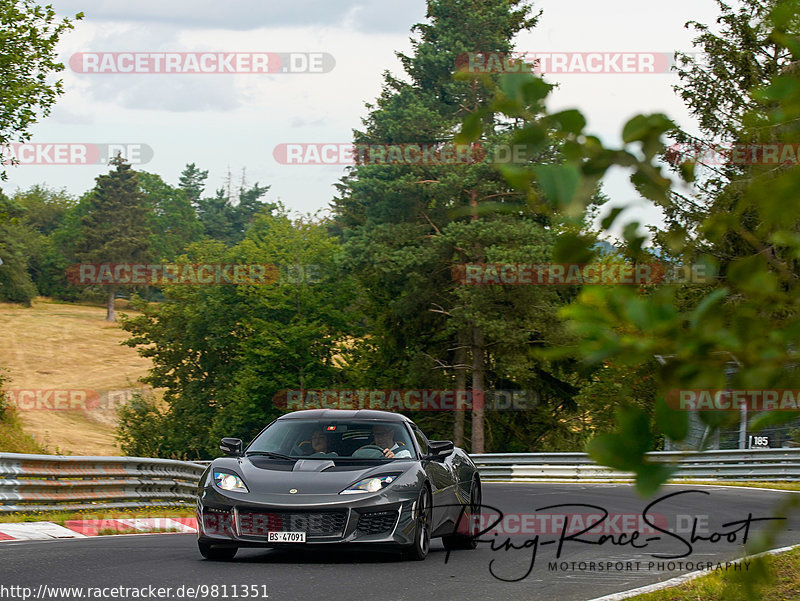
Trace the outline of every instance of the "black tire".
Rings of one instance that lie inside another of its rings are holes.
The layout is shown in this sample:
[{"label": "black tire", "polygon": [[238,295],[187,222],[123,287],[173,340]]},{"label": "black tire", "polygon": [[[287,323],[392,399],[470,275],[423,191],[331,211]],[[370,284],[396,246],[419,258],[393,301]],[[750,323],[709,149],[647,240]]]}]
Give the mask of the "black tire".
[{"label": "black tire", "polygon": [[432,501],[430,492],[427,487],[423,487],[417,502],[417,509],[415,518],[414,541],[413,545],[404,553],[406,559],[418,561],[424,560],[427,556],[430,549],[431,535],[432,507]]},{"label": "black tire", "polygon": [[477,546],[477,534],[480,528],[478,520],[473,518],[473,516],[479,516],[481,509],[481,490],[479,480],[475,479],[471,485],[470,491],[469,504],[461,518],[462,523],[466,520],[469,530],[469,535],[456,534],[443,536],[442,541],[446,550],[456,550],[475,549]]},{"label": "black tire", "polygon": [[237,553],[239,547],[214,547],[207,543],[198,542],[198,547],[200,552],[203,557],[209,560],[226,561],[232,560]]}]

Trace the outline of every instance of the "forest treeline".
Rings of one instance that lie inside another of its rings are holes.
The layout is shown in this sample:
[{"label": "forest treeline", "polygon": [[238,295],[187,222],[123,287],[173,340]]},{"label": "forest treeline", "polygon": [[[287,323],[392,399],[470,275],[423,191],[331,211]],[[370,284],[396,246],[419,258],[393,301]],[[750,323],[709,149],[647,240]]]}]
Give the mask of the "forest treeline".
[{"label": "forest treeline", "polygon": [[[452,439],[472,452],[578,451],[591,439],[626,423],[643,450],[659,448],[663,440],[658,354],[669,354],[670,337],[636,352],[607,353],[609,346],[632,347],[645,337],[637,330],[674,316],[708,309],[707,295],[724,290],[721,278],[662,286],[464,285],[465,265],[573,263],[700,265],[723,277],[740,259],[765,253],[756,221],[728,230],[705,227],[710,215],[736,213],[743,183],[754,175],[752,165],[690,165],[666,151],[661,136],[695,149],[711,141],[746,144],[755,140],[753,115],[768,116],[775,106],[749,94],[795,66],[788,38],[775,38],[767,27],[775,3],[749,0],[736,11],[720,2],[720,32],[695,22],[696,45],[707,54],[704,62],[680,55],[676,90],[700,125],[700,134],[689,134],[661,115],[632,118],[622,135],[626,142],[641,144],[641,157],[605,149],[599,141],[583,134],[586,119],[576,110],[549,113],[544,102],[554,85],[538,77],[516,80],[500,73],[458,72],[459,58],[476,52],[512,57],[514,35],[536,26],[540,16],[523,0],[428,0],[427,21],[414,27],[411,53],[399,55],[403,76],[385,73],[381,93],[354,134],[354,144],[368,148],[479,142],[488,155],[510,145],[525,146],[521,162],[499,166],[487,161],[445,163],[357,161],[338,182],[328,213],[299,217],[268,197],[269,185],[230,182],[210,196],[205,189],[208,172],[191,163],[178,175],[138,171],[119,157],[80,199],[40,185],[0,196],[0,300],[26,304],[38,294],[67,301],[106,301],[113,319],[113,297],[125,296],[138,311],[121,320],[130,344],[154,362],[145,383],[165,391],[162,399],[136,398],[120,412],[119,437],[128,454],[196,459],[216,456],[220,436],[250,437],[287,409],[287,397],[313,391],[465,391],[491,399],[496,391],[517,392],[529,401],[520,407],[475,404],[470,410],[407,411],[431,437]],[[277,276],[267,285],[77,285],[69,279],[70,267],[82,263],[274,265]],[[665,227],[651,227],[649,243],[640,224],[627,224],[614,247],[603,238],[622,211],[616,208],[597,220],[606,200],[598,179],[613,164],[637,167],[632,180],[640,194],[663,208]],[[692,193],[672,191],[668,178],[649,163],[659,154],[664,169],[695,183]],[[618,296],[604,298],[601,288],[620,288]],[[786,18],[784,28],[797,32],[796,19]],[[655,310],[667,294],[671,309]],[[782,259],[779,243],[768,255]],[[681,328],[697,326],[687,317]]]}]

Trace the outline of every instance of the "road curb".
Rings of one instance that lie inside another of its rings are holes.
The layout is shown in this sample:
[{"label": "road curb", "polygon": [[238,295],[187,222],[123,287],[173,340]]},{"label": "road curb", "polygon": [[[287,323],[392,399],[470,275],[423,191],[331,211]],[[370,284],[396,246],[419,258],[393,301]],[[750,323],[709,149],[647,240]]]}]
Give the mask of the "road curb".
[{"label": "road curb", "polygon": [[101,531],[110,531],[137,534],[164,534],[172,532],[149,532],[153,530],[170,531],[177,533],[197,533],[196,517],[161,517],[159,518],[126,518],[83,520],[66,520],[63,526],[49,522],[0,523],[0,541],[40,540],[72,538],[81,538],[99,536]]}]

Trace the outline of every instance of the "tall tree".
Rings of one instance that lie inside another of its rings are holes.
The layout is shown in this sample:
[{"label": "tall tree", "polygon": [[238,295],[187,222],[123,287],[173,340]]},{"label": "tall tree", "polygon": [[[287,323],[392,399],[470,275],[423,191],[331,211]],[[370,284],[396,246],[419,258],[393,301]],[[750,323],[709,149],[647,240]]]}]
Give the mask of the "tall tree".
[{"label": "tall tree", "polygon": [[[797,340],[800,324],[797,259],[800,255],[800,206],[795,200],[800,181],[800,168],[794,159],[782,165],[749,165],[751,176],[737,183],[741,188],[733,210],[710,212],[698,221],[697,236],[719,241],[732,234],[753,246],[731,260],[723,280],[701,290],[692,305],[676,302],[676,289],[664,285],[647,292],[623,286],[584,288],[575,303],[563,312],[580,338],[579,356],[590,365],[608,361],[623,365],[642,365],[656,354],[672,356],[670,361],[653,365],[658,395],[654,409],[658,430],[673,441],[683,441],[688,433],[688,412],[672,409],[666,401],[670,390],[723,389],[746,390],[792,390],[798,385]],[[570,151],[566,162],[554,169],[534,166],[508,174],[519,189],[531,195],[535,183],[553,189],[553,209],[581,210],[590,202],[592,188],[611,166],[624,166],[643,197],[667,204],[672,184],[657,161],[666,149],[662,138],[676,127],[664,114],[636,115],[623,126],[621,148],[606,147],[598,138],[584,133],[585,120],[567,122],[562,114],[539,116],[524,91],[537,89],[535,76],[502,78],[502,93],[488,110],[527,121],[518,135],[531,139],[544,139],[546,122],[557,119]],[[637,490],[644,495],[652,495],[674,472],[674,466],[651,463],[646,454],[654,444],[645,410],[628,406],[617,411],[617,432],[596,437],[588,446],[589,453],[601,464],[636,473]],[[800,139],[797,125],[800,114],[800,70],[788,66],[765,85],[749,91],[754,108],[745,114],[740,139],[752,139],[760,143],[780,143],[793,150]],[[776,2],[764,24],[773,39],[791,50],[794,61],[799,59],[796,1]],[[575,238],[557,247],[556,260],[574,261],[591,250],[590,245]],[[623,227],[626,255],[643,257],[643,241],[635,222]],[[750,427],[758,428],[797,415],[786,410],[761,414]],[[738,416],[737,411],[700,411],[700,418],[714,429],[725,415]],[[729,382],[724,369],[733,355],[741,366]],[[605,232],[614,227],[620,212],[613,212],[600,223]],[[674,230],[666,233],[678,247],[687,233]],[[684,181],[692,181],[691,165],[681,165],[680,174]]]},{"label": "tall tree", "polygon": [[21,209],[17,226],[24,231],[25,254],[28,258],[28,271],[40,295],[60,298],[66,300],[74,300],[77,289],[69,284],[66,277],[66,271],[69,264],[74,261],[71,248],[60,243],[65,229],[65,224],[70,214],[76,207],[77,201],[63,190],[56,191],[37,184],[26,190],[17,190],[11,198]]},{"label": "tall tree", "polygon": [[[206,458],[217,454],[219,436],[235,435],[244,438],[252,436],[284,411],[280,404],[272,401],[281,390],[332,388],[341,376],[334,360],[350,329],[353,286],[336,268],[339,242],[328,234],[326,224],[313,220],[292,221],[284,214],[259,213],[243,241],[230,249],[218,241],[205,240],[189,247],[185,260],[193,262],[244,264],[271,264],[279,266],[276,280],[260,285],[165,286],[170,303],[141,303],[141,313],[122,325],[133,337],[126,343],[153,360],[154,367],[144,381],[166,390],[161,407],[144,399],[123,416],[120,433],[126,449],[145,449],[163,456]],[[303,267],[314,266],[314,279],[302,278],[290,267],[298,264]],[[153,429],[141,429],[142,419],[150,420]]]},{"label": "tall tree", "polygon": [[[667,203],[661,203],[669,224],[686,232],[690,238],[696,236],[698,224],[711,212],[730,210],[736,195],[728,184],[748,178],[750,170],[744,161],[728,160],[733,154],[730,149],[735,146],[742,148],[760,141],[758,130],[745,127],[745,117],[749,114],[763,114],[770,109],[763,99],[756,98],[749,91],[763,86],[790,66],[794,60],[785,40],[771,34],[770,13],[778,3],[774,0],[744,0],[735,8],[716,0],[719,10],[718,29],[693,20],[685,24],[697,33],[693,43],[701,56],[677,52],[677,73],[681,81],[674,88],[694,118],[701,134],[693,135],[682,128],[670,132],[678,147],[669,148],[665,156],[676,167],[686,160],[695,162],[695,188],[692,194],[672,192]],[[797,33],[800,29],[800,15],[796,14],[784,24],[787,31]],[[726,250],[719,246],[714,253],[723,261],[730,259],[731,245]],[[666,253],[674,250],[663,235],[657,238]],[[707,252],[711,249],[700,238],[698,252]]]},{"label": "tall tree", "polygon": [[205,235],[210,238],[224,242],[232,246],[242,241],[249,226],[257,213],[263,210],[271,211],[276,208],[276,204],[263,201],[262,197],[268,192],[270,186],[262,186],[257,183],[248,188],[243,185],[236,191],[223,188],[217,190],[214,197],[202,198],[197,202],[197,214]]},{"label": "tall tree", "polygon": [[[87,213],[81,218],[81,232],[76,254],[83,261],[102,263],[143,263],[150,258],[152,233],[149,226],[152,218],[152,211],[142,195],[136,172],[118,155],[109,162],[115,169],[108,174],[96,177],[96,186],[88,200]],[[114,300],[116,286],[108,285],[107,321],[115,321]]]},{"label": "tall tree", "polygon": [[188,200],[193,206],[197,206],[205,188],[205,182],[208,176],[208,171],[198,169],[193,162],[186,165],[185,169],[182,171],[179,182],[179,186],[185,193]]},{"label": "tall tree", "polygon": [[37,289],[29,273],[31,235],[35,233],[20,222],[25,212],[23,207],[0,192],[0,214],[5,218],[0,221],[0,301],[18,303],[30,306],[31,300],[37,295]]},{"label": "tall tree", "polygon": [[186,189],[176,188],[168,184],[158,175],[145,172],[138,172],[137,177],[145,203],[149,206],[152,221],[150,227],[152,234],[152,254],[155,259],[171,261],[183,253],[187,246],[201,237],[202,227],[197,218]]},{"label": "tall tree", "polygon": [[[496,381],[505,368],[494,365],[508,339],[476,310],[482,296],[494,294],[486,288],[465,293],[451,275],[454,264],[486,261],[488,256],[502,254],[502,243],[484,238],[486,230],[507,241],[509,249],[520,241],[513,233],[526,209],[517,193],[483,157],[484,151],[491,157],[504,148],[512,122],[486,117],[478,148],[471,148],[471,160],[458,162],[438,156],[427,161],[390,163],[372,160],[373,148],[403,149],[410,145],[454,148],[454,134],[460,121],[487,105],[494,93],[495,76],[453,77],[464,56],[508,56],[515,34],[535,25],[537,18],[526,1],[432,0],[428,2],[428,23],[415,25],[412,55],[398,54],[408,79],[385,75],[381,96],[364,121],[365,131],[355,131],[355,148],[365,149],[356,165],[338,186],[339,194],[333,204],[338,227],[347,244],[351,266],[364,286],[366,303],[372,322],[371,338],[363,344],[381,350],[373,354],[375,381],[370,383],[398,387],[405,385],[462,386],[469,371],[473,396],[480,397],[488,381]],[[474,406],[471,423],[471,450],[480,453],[485,447],[483,407]],[[460,440],[465,436],[464,413],[456,411],[452,427],[453,436]],[[546,162],[556,160],[556,151],[550,149],[524,159]],[[507,306],[501,317],[524,328],[527,315],[513,316]],[[528,220],[528,225],[544,230],[547,220]],[[537,340],[551,338],[554,331],[534,336]],[[499,210],[497,214],[485,211],[489,207]],[[555,305],[545,303],[552,314]],[[555,318],[548,323],[558,329]]]}]

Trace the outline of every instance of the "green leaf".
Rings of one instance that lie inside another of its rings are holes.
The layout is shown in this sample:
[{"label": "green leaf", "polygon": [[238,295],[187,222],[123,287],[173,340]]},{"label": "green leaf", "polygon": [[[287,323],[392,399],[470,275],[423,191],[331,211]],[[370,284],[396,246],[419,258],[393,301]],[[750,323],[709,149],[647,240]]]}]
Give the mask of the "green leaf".
[{"label": "green leaf", "polygon": [[778,283],[774,274],[769,271],[766,259],[763,255],[754,255],[735,260],[731,263],[728,269],[728,279],[740,289],[756,295],[764,295],[771,294],[777,291],[778,287]]},{"label": "green leaf", "polygon": [[580,174],[578,170],[574,165],[567,164],[565,165],[540,165],[535,167],[534,171],[536,175],[537,181],[542,188],[547,199],[558,207],[567,205],[572,201],[578,188],[580,181]]},{"label": "green leaf", "polygon": [[560,125],[560,129],[563,131],[575,134],[580,134],[586,125],[586,120],[582,113],[575,109],[572,109],[549,115],[548,119],[551,120]]},{"label": "green leaf", "polygon": [[538,123],[533,123],[520,130],[514,135],[513,144],[522,144],[529,147],[527,150],[534,152],[542,148],[547,144],[551,142],[549,134],[545,127]]},{"label": "green leaf", "polygon": [[629,120],[623,128],[622,136],[624,143],[629,143],[634,141],[643,139],[649,130],[649,124],[646,116],[642,115],[637,115]]},{"label": "green leaf", "polygon": [[522,97],[524,101],[529,108],[534,108],[550,93],[554,86],[547,83],[538,76],[529,76],[528,81],[524,82],[521,87]]},{"label": "green leaf", "polygon": [[670,408],[662,395],[656,400],[655,407],[655,420],[657,428],[672,440],[678,442],[684,440],[688,434],[689,420],[689,414],[685,411],[681,411]]},{"label": "green leaf", "polygon": [[668,202],[671,185],[670,180],[664,177],[650,166],[646,165],[637,170],[630,176],[630,180],[638,192],[648,199],[663,203]]},{"label": "green leaf", "polygon": [[556,262],[575,263],[590,263],[594,257],[591,247],[594,241],[577,233],[571,232],[566,232],[559,235],[554,245],[553,252],[553,257]]},{"label": "green leaf", "polygon": [[624,143],[630,143],[636,141],[647,141],[653,138],[657,138],[662,134],[675,128],[675,124],[667,117],[660,113],[650,115],[638,115],[629,120],[623,128],[622,136]]},{"label": "green leaf", "polygon": [[[758,414],[750,422],[748,429],[753,432],[757,432],[769,427],[784,424],[795,420],[800,416],[800,412],[796,411],[769,411],[771,412]],[[781,402],[779,398],[778,403]]]},{"label": "green leaf", "polygon": [[604,230],[608,230],[613,224],[617,217],[625,210],[624,207],[614,207],[610,212],[601,222],[601,226]]},{"label": "green leaf", "polygon": [[695,181],[695,164],[693,163],[685,162],[680,164],[679,171],[681,176],[684,181],[690,183]]},{"label": "green leaf", "polygon": [[533,178],[533,174],[529,169],[512,164],[501,164],[500,171],[512,187],[520,190],[524,190],[528,189]]},{"label": "green leaf", "polygon": [[643,497],[647,498],[656,493],[661,485],[668,481],[670,477],[674,474],[677,468],[661,464],[644,463],[637,471],[635,486],[638,493]]},{"label": "green leaf", "polygon": [[483,125],[482,120],[482,116],[480,112],[476,111],[470,113],[464,118],[461,131],[455,136],[454,142],[457,144],[467,144],[479,138],[482,132]]},{"label": "green leaf", "polygon": [[728,288],[721,288],[707,295],[691,313],[690,316],[689,321],[691,329],[697,329],[700,321],[708,310],[721,301],[728,295]]},{"label": "green leaf", "polygon": [[644,236],[638,234],[639,226],[639,222],[628,222],[623,229],[623,237],[626,243],[629,254],[635,256],[639,254],[646,239]]},{"label": "green leaf", "polygon": [[617,412],[617,422],[620,434],[625,438],[630,448],[640,456],[649,450],[652,440],[649,420],[647,416],[641,409],[634,407],[621,407]]},{"label": "green leaf", "polygon": [[641,455],[637,454],[631,447],[627,441],[617,434],[604,434],[596,437],[589,442],[586,449],[589,456],[599,464],[625,471],[635,471],[641,464]]}]

